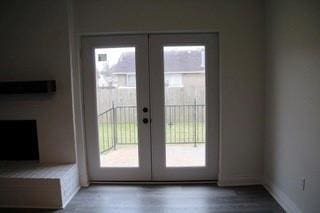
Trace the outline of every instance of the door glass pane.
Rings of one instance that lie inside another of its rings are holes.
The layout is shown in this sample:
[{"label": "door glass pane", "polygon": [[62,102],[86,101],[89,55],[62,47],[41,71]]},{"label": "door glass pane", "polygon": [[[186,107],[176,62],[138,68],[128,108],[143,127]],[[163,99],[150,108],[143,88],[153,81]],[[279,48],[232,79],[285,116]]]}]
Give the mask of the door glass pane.
[{"label": "door glass pane", "polygon": [[206,125],[205,117],[206,112],[205,91],[205,46],[166,46],[163,48],[164,58],[164,73],[165,95],[165,124],[166,164],[167,167],[200,167],[206,165],[205,151],[206,139],[205,135]]},{"label": "door glass pane", "polygon": [[99,141],[100,161],[100,167],[139,167],[138,150],[137,115],[136,92],[136,82],[135,47],[120,47],[118,48],[95,48],[96,83],[98,120]]}]

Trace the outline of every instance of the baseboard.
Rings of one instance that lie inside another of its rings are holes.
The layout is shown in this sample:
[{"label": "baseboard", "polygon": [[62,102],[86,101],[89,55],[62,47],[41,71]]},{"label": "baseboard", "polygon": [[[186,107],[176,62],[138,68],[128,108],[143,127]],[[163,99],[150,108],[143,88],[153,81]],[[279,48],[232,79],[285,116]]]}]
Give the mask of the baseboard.
[{"label": "baseboard", "polygon": [[261,177],[253,176],[235,176],[233,177],[223,178],[219,180],[218,181],[218,186],[237,186],[254,185],[260,185],[261,183]]},{"label": "baseboard", "polygon": [[266,180],[265,180],[263,185],[265,188],[272,196],[281,206],[286,212],[291,213],[302,213],[302,212],[296,205],[287,195],[287,194],[283,192],[283,191],[270,181]]}]

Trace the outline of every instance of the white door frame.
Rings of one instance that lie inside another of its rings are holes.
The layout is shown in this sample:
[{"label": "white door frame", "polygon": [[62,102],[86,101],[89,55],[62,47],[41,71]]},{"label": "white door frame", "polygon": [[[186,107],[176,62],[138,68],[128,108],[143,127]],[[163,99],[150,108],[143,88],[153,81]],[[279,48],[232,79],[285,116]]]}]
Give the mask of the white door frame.
[{"label": "white door frame", "polygon": [[[219,60],[218,33],[191,33],[175,34],[167,33],[165,34],[117,35],[97,36],[88,36],[81,38],[81,54],[84,109],[85,137],[88,176],[91,182],[100,181],[176,181],[205,180],[212,181],[218,179],[219,149]],[[206,54],[206,118],[206,167],[183,167],[165,168],[164,123],[163,61],[162,51],[163,45],[204,45]],[[139,150],[139,168],[100,168],[100,163],[99,156],[94,154],[99,153],[98,141],[98,137],[96,90],[95,67],[93,51],[95,47],[118,47],[122,46],[136,46],[136,71],[144,74],[139,75],[137,72],[137,99],[138,133],[140,139]],[[146,117],[152,118],[152,122],[146,125],[141,120]],[[151,114],[146,114],[142,112],[142,107],[148,107]],[[151,90],[153,95],[148,94]]]},{"label": "white door frame", "polygon": [[[119,36],[94,36],[84,37],[81,41],[82,76],[83,86],[85,134],[87,154],[88,174],[90,181],[147,181],[151,180],[150,127],[150,122],[146,124],[142,122],[143,117],[150,119],[149,113],[144,113],[141,108],[146,107],[150,108],[149,103],[149,82],[148,59],[148,40],[147,35],[121,35]],[[102,48],[104,47],[135,47],[136,65],[136,77],[137,85],[136,89],[137,99],[137,112],[138,134],[138,142],[139,167],[118,168],[106,167],[100,168],[100,161],[98,135],[97,110],[96,87],[96,77],[94,53],[94,48]]]},{"label": "white door frame", "polygon": [[[152,34],[149,39],[150,75],[150,87],[151,94],[150,99],[152,108],[151,113],[152,121],[151,126],[152,148],[152,179],[158,181],[177,181],[200,180],[217,180],[218,176],[219,144],[219,75],[218,38],[217,34]],[[181,45],[205,45],[205,64],[206,86],[206,167],[166,167],[165,148],[164,93],[164,81],[163,46],[178,46]]]}]

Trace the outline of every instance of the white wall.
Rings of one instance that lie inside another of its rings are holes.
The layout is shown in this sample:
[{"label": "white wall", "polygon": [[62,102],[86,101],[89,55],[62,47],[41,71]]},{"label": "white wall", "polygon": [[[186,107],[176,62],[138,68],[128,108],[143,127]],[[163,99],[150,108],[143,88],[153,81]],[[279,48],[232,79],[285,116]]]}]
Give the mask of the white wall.
[{"label": "white wall", "polygon": [[[267,4],[268,60],[266,85],[267,89],[267,111],[265,157],[265,172],[266,184],[271,190],[287,208],[289,212],[301,212],[312,213],[319,212],[320,208],[319,196],[320,186],[320,83],[320,2],[316,0],[269,0]],[[301,189],[301,178],[306,178],[305,191]]]},{"label": "white wall", "polygon": [[200,1],[188,0],[164,0],[160,1],[140,0],[131,1],[119,0],[100,1],[96,0],[73,0],[74,11],[75,33],[77,40],[83,35],[89,35],[115,33],[146,32],[163,32],[202,31],[219,32],[220,38],[221,101],[221,111],[220,178],[220,184],[256,183],[262,175],[263,153],[264,83],[264,2],[260,0],[219,0],[215,1],[207,0]]},{"label": "white wall", "polygon": [[[220,32],[221,108],[221,142],[220,149],[221,153],[220,178],[221,184],[244,183],[256,182],[262,174],[263,117],[264,45],[264,6],[262,0],[226,0],[212,1],[208,0],[198,1],[185,0],[149,1],[145,0],[123,1],[74,0],[73,4],[75,28],[75,39],[68,34],[72,26],[71,8],[67,1],[31,0],[29,1],[6,1],[1,4],[0,41],[2,50],[0,54],[0,80],[28,80],[55,79],[57,83],[57,93],[51,96],[43,95],[2,96],[0,100],[0,119],[37,119],[41,159],[44,162],[75,162],[76,157],[73,130],[78,128],[77,141],[82,144],[81,121],[81,110],[79,69],[76,62],[70,62],[70,47],[73,53],[73,59],[77,57],[78,53],[77,47],[73,47],[81,35],[110,33],[170,31],[178,32],[183,31],[203,31]],[[74,89],[74,110],[77,115],[77,122],[73,123],[72,94],[72,85]],[[73,64],[74,74],[69,65]],[[84,165],[86,160],[79,157]],[[74,40],[69,47],[69,39]],[[84,150],[78,149],[79,153]]]},{"label": "white wall", "polygon": [[73,123],[71,91],[71,82],[68,27],[67,1],[61,0],[39,0],[17,1],[8,0],[6,1],[1,1],[0,14],[0,45],[1,49],[0,54],[0,80],[14,80],[18,81],[29,80],[56,80],[57,86],[57,92],[52,95],[8,95],[0,97],[0,119],[36,119],[38,127],[38,134],[40,153],[40,160],[43,162],[75,162],[75,144],[73,130]]}]

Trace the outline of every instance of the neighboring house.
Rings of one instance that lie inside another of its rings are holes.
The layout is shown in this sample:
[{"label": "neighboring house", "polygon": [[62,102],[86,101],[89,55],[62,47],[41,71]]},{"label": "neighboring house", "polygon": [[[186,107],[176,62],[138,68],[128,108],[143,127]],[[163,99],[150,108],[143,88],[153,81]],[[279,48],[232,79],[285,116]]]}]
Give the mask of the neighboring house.
[{"label": "neighboring house", "polygon": [[164,57],[165,82],[166,86],[171,87],[182,87],[195,86],[199,86],[204,83],[205,64],[204,59],[204,50],[185,50],[175,51],[172,50],[165,52]]},{"label": "neighboring house", "polygon": [[97,81],[97,86],[100,88],[117,88],[118,86],[117,87],[117,83],[111,76],[107,76],[100,74],[98,74]]},{"label": "neighboring house", "polygon": [[[166,86],[171,87],[200,86],[204,84],[204,79],[203,77],[205,72],[204,65],[204,51],[198,50],[186,50],[184,51],[168,51],[164,56],[164,66],[166,74],[165,77],[165,82]],[[118,62],[110,68],[110,71],[117,87],[121,88],[126,87],[126,88],[135,87],[136,85],[135,57],[134,52],[127,52],[122,54],[119,58]]]}]

